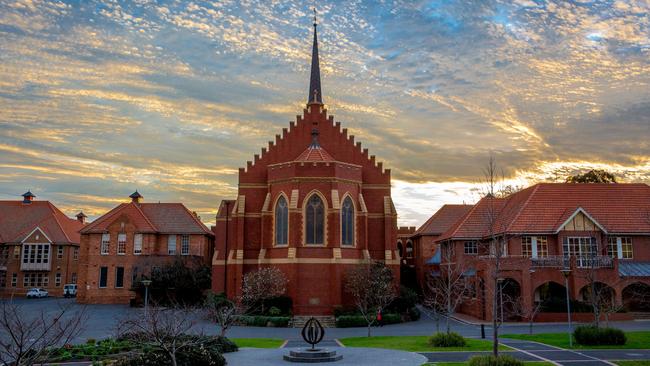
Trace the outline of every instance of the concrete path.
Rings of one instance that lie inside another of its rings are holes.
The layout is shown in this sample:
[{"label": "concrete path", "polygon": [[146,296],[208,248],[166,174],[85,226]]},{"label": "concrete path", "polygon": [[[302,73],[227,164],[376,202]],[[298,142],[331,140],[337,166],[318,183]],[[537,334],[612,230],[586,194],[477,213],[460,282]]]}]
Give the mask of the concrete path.
[{"label": "concrete path", "polygon": [[[327,363],[327,365],[344,366],[419,366],[428,361],[426,357],[417,353],[391,350],[367,348],[354,348],[328,347],[328,349],[337,351],[337,353],[343,355],[343,359],[335,362]],[[282,356],[290,352],[291,348],[269,349],[250,349],[243,348],[239,352],[229,353],[224,355],[229,365],[238,366],[286,366],[293,364],[283,360]]]}]

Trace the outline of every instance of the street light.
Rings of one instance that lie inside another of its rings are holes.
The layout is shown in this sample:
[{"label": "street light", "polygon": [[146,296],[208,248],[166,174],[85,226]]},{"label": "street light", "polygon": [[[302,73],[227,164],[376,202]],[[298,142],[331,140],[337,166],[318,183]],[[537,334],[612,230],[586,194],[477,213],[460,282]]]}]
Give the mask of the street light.
[{"label": "street light", "polygon": [[567,308],[568,327],[569,329],[569,348],[572,348],[572,328],[571,317],[570,298],[569,291],[568,278],[570,274],[571,270],[572,269],[566,268],[561,270],[562,274],[564,275],[565,281],[566,296]]},{"label": "street light", "polygon": [[150,285],[153,282],[150,280],[143,280],[141,281],[145,288],[145,318],[146,318],[148,310],[148,289]]}]

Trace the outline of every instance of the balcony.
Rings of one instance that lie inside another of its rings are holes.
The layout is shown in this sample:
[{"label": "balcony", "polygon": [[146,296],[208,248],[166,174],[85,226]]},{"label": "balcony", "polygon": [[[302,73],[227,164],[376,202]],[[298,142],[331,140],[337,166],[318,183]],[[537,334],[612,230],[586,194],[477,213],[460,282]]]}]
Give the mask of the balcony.
[{"label": "balcony", "polygon": [[48,262],[42,263],[21,263],[21,271],[50,271],[51,269],[51,264],[48,260]]},{"label": "balcony", "polygon": [[576,266],[579,268],[614,268],[614,261],[612,257],[608,256],[576,256]]},{"label": "balcony", "polygon": [[555,255],[553,256],[547,256],[543,257],[531,258],[531,267],[536,268],[570,268],[571,262],[569,257]]}]

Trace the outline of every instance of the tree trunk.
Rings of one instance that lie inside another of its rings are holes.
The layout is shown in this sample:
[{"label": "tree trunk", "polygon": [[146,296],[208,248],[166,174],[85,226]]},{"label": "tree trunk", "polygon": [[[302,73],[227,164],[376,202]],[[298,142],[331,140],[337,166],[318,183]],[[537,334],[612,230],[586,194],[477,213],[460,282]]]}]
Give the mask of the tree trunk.
[{"label": "tree trunk", "polygon": [[222,326],[221,329],[220,335],[221,337],[225,337],[227,329],[225,328],[227,327]]},{"label": "tree trunk", "polygon": [[367,337],[371,337],[371,323],[368,323],[367,330]]},{"label": "tree trunk", "polygon": [[529,334],[532,335],[533,333],[533,322],[532,317],[529,323]]},{"label": "tree trunk", "polygon": [[497,290],[498,283],[498,279],[495,275],[494,282],[494,287],[492,303],[493,331],[493,348],[492,352],[495,357],[498,357],[498,332],[497,315],[498,309],[497,305],[498,295],[498,288]]}]

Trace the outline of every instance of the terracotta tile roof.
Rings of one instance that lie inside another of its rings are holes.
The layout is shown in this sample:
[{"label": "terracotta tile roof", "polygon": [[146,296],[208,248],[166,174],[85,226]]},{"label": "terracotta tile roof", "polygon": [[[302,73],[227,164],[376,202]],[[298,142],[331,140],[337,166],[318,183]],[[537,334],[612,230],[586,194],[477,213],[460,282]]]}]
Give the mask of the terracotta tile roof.
[{"label": "terracotta tile roof", "polygon": [[307,149],[296,158],[296,161],[307,161],[311,162],[326,161],[335,161],[334,159],[326,150],[319,146],[310,145]]},{"label": "terracotta tile roof", "polygon": [[443,240],[453,238],[480,238],[490,234],[489,223],[494,221],[494,233],[555,233],[579,209],[584,211],[609,233],[634,234],[650,233],[650,186],[643,184],[582,184],[560,183],[540,183],[504,198],[483,198],[462,218],[437,240]]},{"label": "terracotta tile roof", "polygon": [[84,228],[80,233],[94,233],[103,232],[119,217],[123,215],[128,216],[130,221],[135,225],[137,231],[145,233],[174,233],[197,234],[211,234],[213,233],[181,203],[124,203],[119,205]]},{"label": "terracotta tile roof", "polygon": [[445,232],[450,228],[473,207],[473,205],[455,204],[445,204],[419,228],[415,231],[414,236],[427,235],[439,235]]},{"label": "terracotta tile roof", "polygon": [[48,201],[34,201],[26,205],[21,201],[0,201],[0,243],[19,243],[38,226],[54,243],[71,244],[79,244],[80,240],[78,231],[85,225],[75,219],[70,218]]}]

